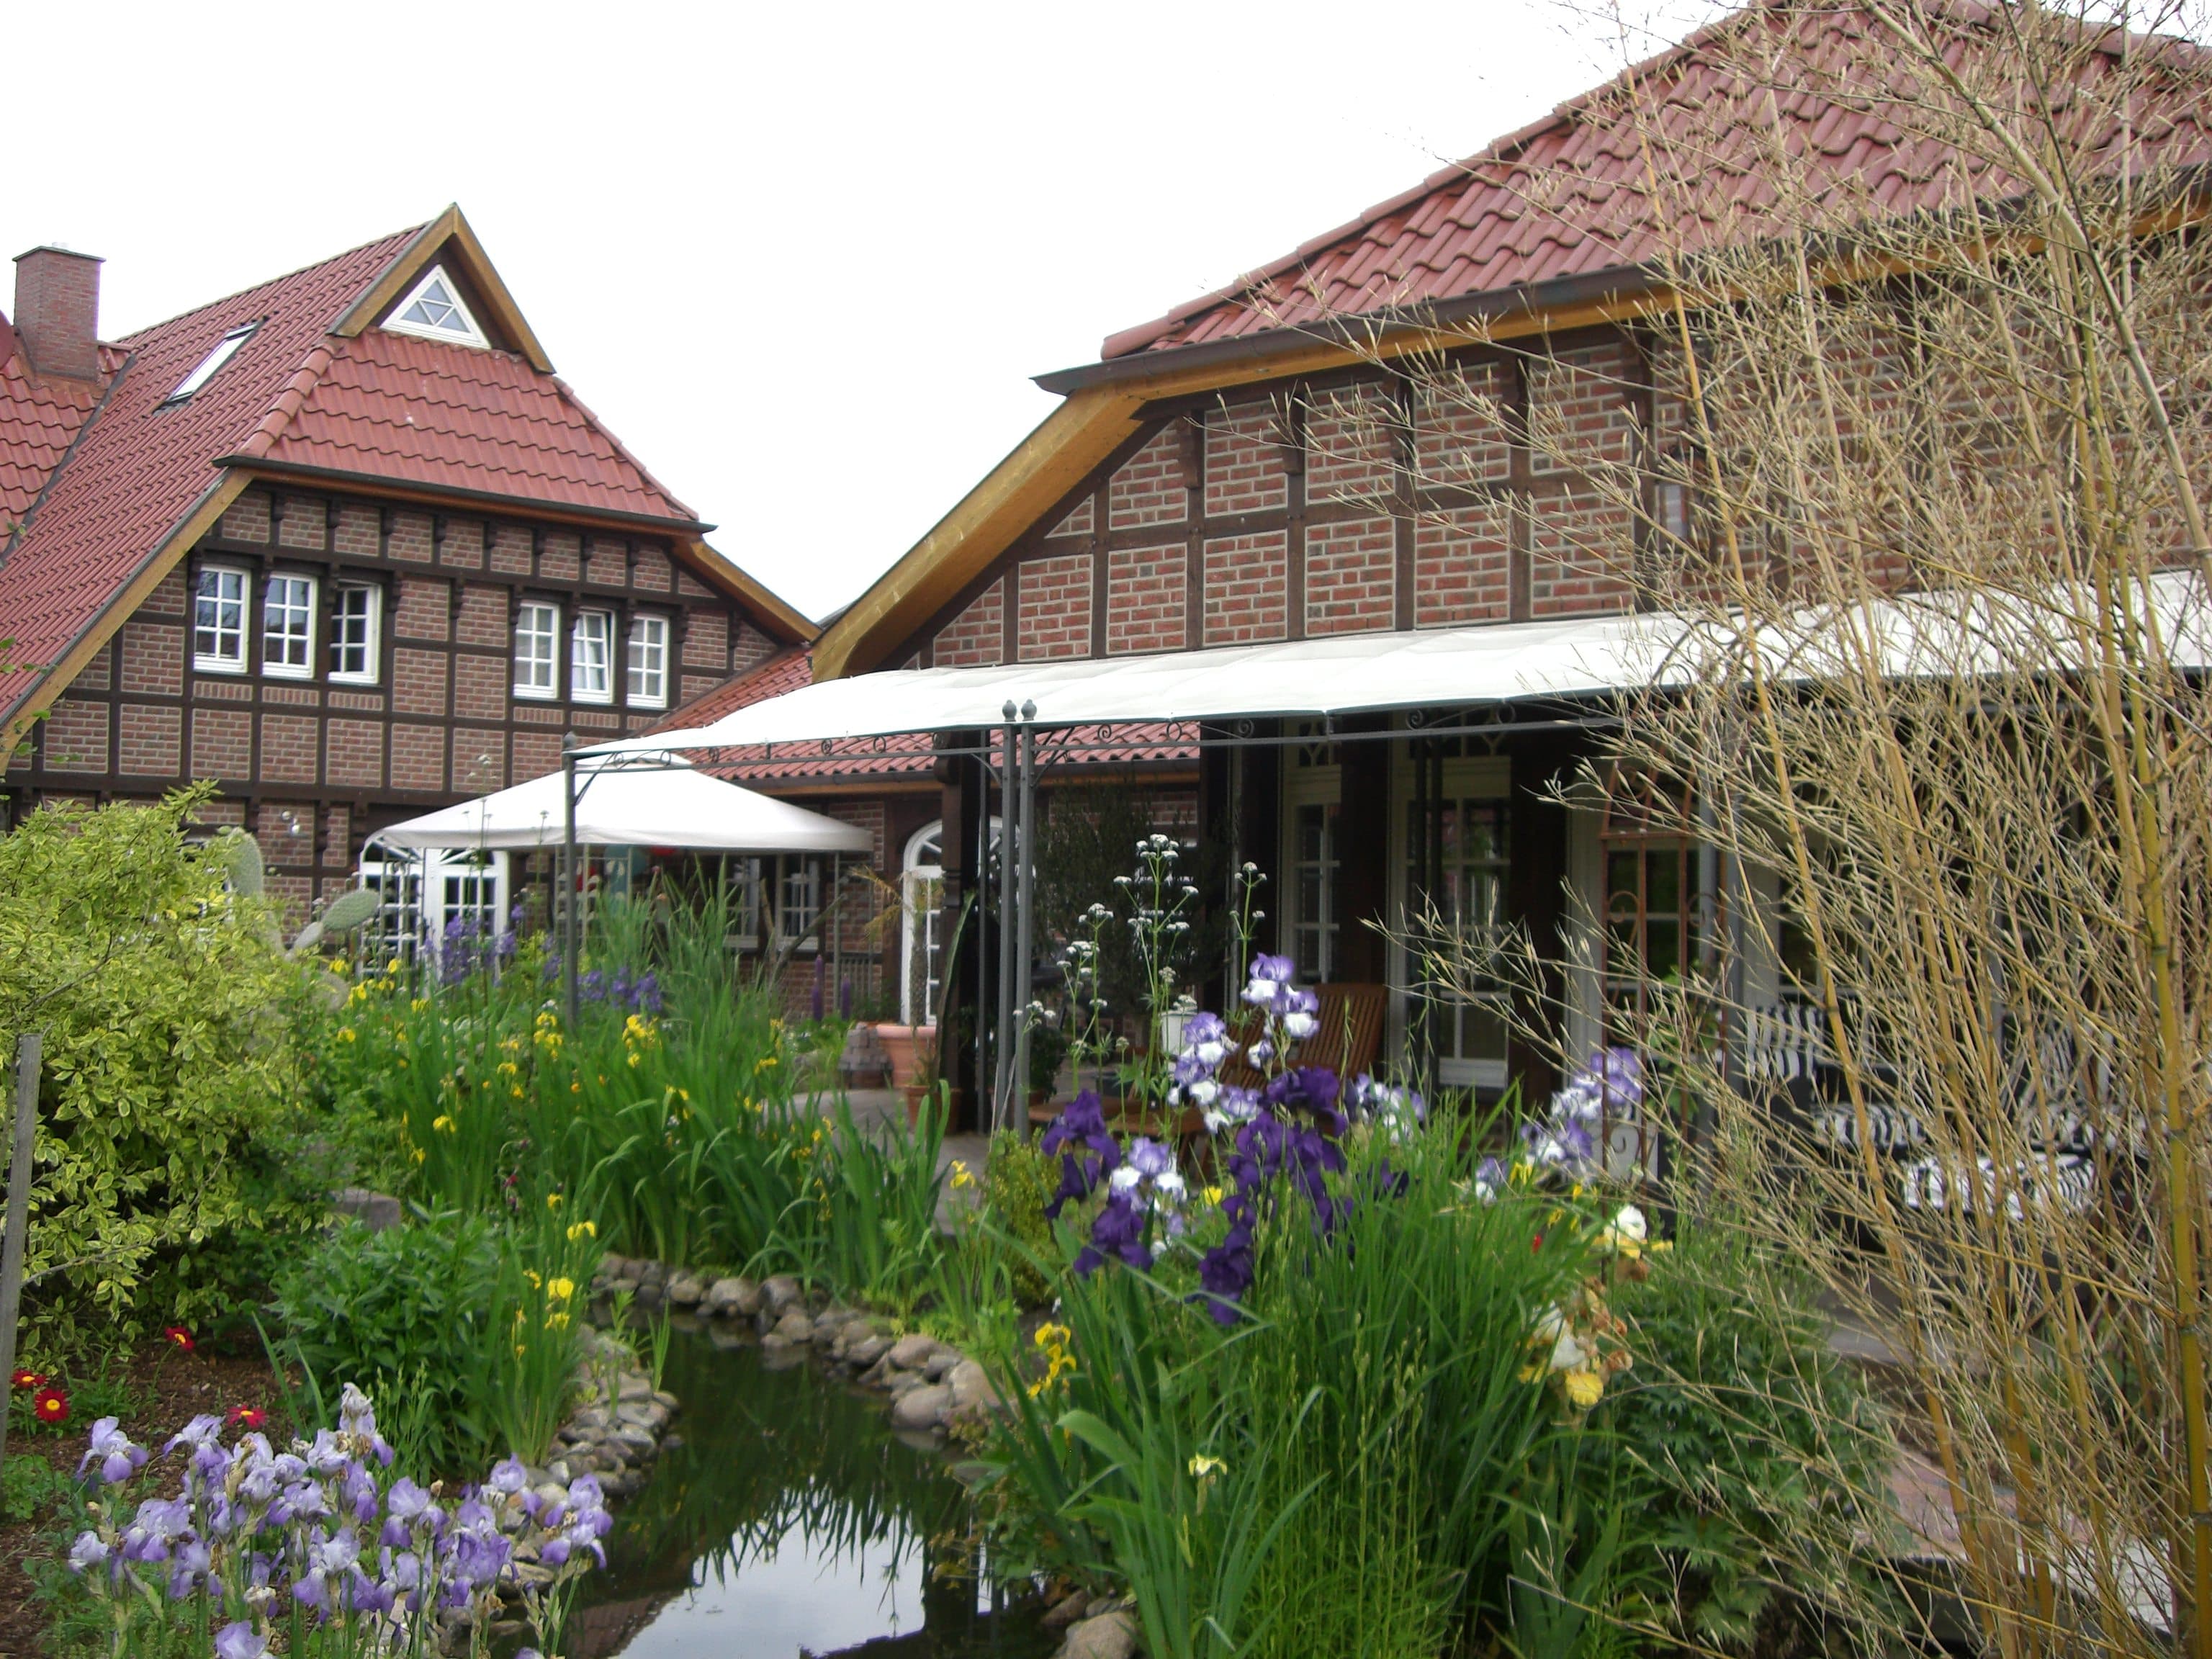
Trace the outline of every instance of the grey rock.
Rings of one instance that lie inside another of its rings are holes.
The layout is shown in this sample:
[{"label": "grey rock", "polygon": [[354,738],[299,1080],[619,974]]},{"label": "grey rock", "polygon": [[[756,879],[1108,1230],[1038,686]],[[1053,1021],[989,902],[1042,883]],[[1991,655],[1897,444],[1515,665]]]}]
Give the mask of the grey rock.
[{"label": "grey rock", "polygon": [[666,1425],[669,1413],[656,1401],[647,1401],[641,1403],[625,1403],[617,1413],[617,1421],[622,1426],[640,1428],[655,1435]]},{"label": "grey rock", "polygon": [[857,1367],[871,1366],[889,1350],[890,1345],[884,1338],[871,1332],[848,1347],[843,1356],[848,1362]]},{"label": "grey rock", "polygon": [[535,1486],[534,1492],[541,1502],[549,1504],[566,1502],[568,1493],[566,1485],[549,1479]]},{"label": "grey rock", "polygon": [[951,1416],[963,1417],[999,1408],[1001,1400],[981,1366],[976,1361],[963,1358],[951,1370],[947,1378],[951,1402]]},{"label": "grey rock", "polygon": [[957,1350],[944,1346],[940,1346],[931,1354],[922,1367],[922,1374],[932,1382],[939,1381],[965,1358]]},{"label": "grey rock", "polygon": [[784,1341],[795,1345],[807,1344],[812,1340],[814,1334],[813,1322],[800,1310],[793,1308],[782,1315],[771,1334]]},{"label": "grey rock", "polygon": [[356,1187],[346,1188],[332,1196],[332,1207],[338,1215],[361,1224],[371,1232],[379,1232],[400,1224],[404,1218],[403,1207],[398,1198]]},{"label": "grey rock", "polygon": [[667,1286],[668,1299],[674,1305],[679,1307],[694,1307],[701,1302],[705,1293],[705,1287],[696,1276],[685,1273],[671,1280]]},{"label": "grey rock", "polygon": [[1084,1620],[1069,1626],[1060,1659],[1132,1659],[1137,1650],[1137,1630],[1135,1620],[1127,1612],[1118,1610]]},{"label": "grey rock", "polygon": [[639,1284],[636,1292],[637,1305],[641,1308],[652,1308],[659,1306],[664,1299],[663,1287],[656,1283],[647,1281]]},{"label": "grey rock", "polygon": [[789,1275],[781,1274],[769,1277],[762,1286],[764,1304],[768,1310],[778,1315],[800,1303],[803,1297],[802,1288],[796,1279]]},{"label": "grey rock", "polygon": [[890,1363],[899,1370],[920,1370],[939,1350],[939,1345],[935,1340],[923,1334],[916,1333],[901,1338],[889,1348]]},{"label": "grey rock", "polygon": [[923,1385],[907,1390],[896,1398],[891,1408],[890,1419],[894,1428],[911,1430],[934,1427],[940,1422],[951,1399],[951,1390],[944,1386]]},{"label": "grey rock", "polygon": [[671,1414],[675,1413],[679,1408],[678,1396],[665,1389],[654,1389],[652,1399]]},{"label": "grey rock", "polygon": [[702,1310],[711,1315],[750,1316],[759,1310],[761,1294],[759,1286],[744,1277],[725,1277],[715,1280],[708,1287]]},{"label": "grey rock", "polygon": [[619,1399],[624,1401],[651,1400],[653,1392],[648,1377],[641,1371],[628,1371],[622,1376],[619,1387]]},{"label": "grey rock", "polygon": [[889,1382],[889,1391],[895,1400],[912,1391],[931,1386],[919,1372],[895,1373]]},{"label": "grey rock", "polygon": [[551,1481],[565,1488],[574,1478],[576,1472],[572,1469],[570,1462],[566,1458],[556,1458],[549,1463],[547,1472]]},{"label": "grey rock", "polygon": [[665,1263],[651,1260],[642,1260],[637,1265],[641,1284],[658,1286],[665,1285],[670,1273]]},{"label": "grey rock", "polygon": [[1076,1621],[1087,1616],[1089,1598],[1078,1590],[1066,1595],[1050,1607],[1042,1620],[1042,1627],[1049,1631],[1060,1631]]}]

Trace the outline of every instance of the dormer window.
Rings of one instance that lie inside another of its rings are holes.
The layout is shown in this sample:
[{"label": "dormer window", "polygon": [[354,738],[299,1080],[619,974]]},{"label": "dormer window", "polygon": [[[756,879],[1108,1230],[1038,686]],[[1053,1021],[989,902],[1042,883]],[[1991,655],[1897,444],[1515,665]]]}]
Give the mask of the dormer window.
[{"label": "dormer window", "polygon": [[490,343],[475,320],[456,286],[440,266],[433,267],[382,325],[386,330],[488,349]]},{"label": "dormer window", "polygon": [[161,401],[164,407],[186,402],[206,385],[260,327],[259,319],[232,329],[225,334],[182,381]]}]

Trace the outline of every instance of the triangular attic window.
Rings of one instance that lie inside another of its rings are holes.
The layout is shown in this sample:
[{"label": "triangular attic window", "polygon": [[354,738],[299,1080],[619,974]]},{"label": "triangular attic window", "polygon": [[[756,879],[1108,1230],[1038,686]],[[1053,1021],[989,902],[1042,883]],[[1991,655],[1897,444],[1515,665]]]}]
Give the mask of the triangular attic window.
[{"label": "triangular attic window", "polygon": [[465,305],[456,285],[447,277],[441,266],[434,266],[384,322],[386,330],[488,349],[490,344]]}]

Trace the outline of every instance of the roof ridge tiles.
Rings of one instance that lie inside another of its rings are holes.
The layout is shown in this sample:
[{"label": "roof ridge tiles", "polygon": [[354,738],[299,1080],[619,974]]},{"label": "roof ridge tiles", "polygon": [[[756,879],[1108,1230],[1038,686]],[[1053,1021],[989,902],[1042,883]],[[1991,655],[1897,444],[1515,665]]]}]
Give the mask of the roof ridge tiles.
[{"label": "roof ridge tiles", "polygon": [[406,241],[426,227],[420,225],[374,238],[323,258],[308,261],[293,269],[143,325],[119,337],[117,344],[127,347],[158,331],[192,318],[355,257],[387,243]]},{"label": "roof ridge tiles", "polygon": [[319,343],[309,350],[301,367],[293,373],[249,435],[237,447],[236,453],[256,457],[265,456],[293,421],[333,361],[333,354],[326,344]]}]

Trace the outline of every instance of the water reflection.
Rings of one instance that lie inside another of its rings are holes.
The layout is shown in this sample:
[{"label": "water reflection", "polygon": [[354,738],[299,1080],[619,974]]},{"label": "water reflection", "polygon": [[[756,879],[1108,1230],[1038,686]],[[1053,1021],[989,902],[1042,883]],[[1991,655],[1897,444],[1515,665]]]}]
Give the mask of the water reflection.
[{"label": "water reflection", "polygon": [[684,1443],[665,1454],[651,1483],[619,1512],[605,1573],[592,1575],[567,1644],[574,1659],[787,1659],[845,1653],[926,1659],[1041,1659],[1057,1645],[1030,1607],[992,1611],[989,1595],[968,1579],[943,1580],[927,1571],[933,1540],[940,1555],[967,1532],[970,1502],[937,1452],[904,1443],[890,1431],[881,1399],[831,1379],[810,1362],[769,1364],[755,1345],[720,1346],[702,1333],[676,1334],[665,1380],[685,1404],[675,1428]]}]

